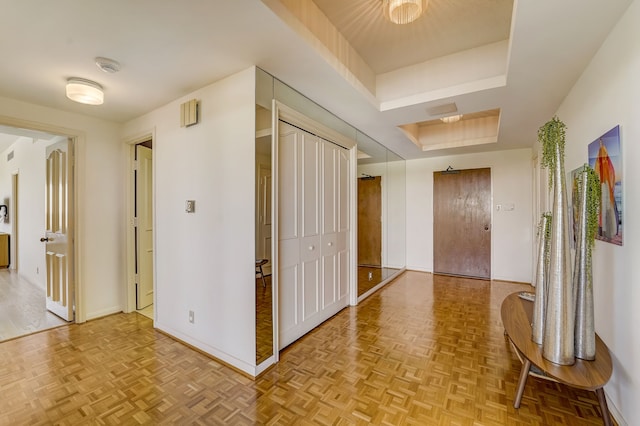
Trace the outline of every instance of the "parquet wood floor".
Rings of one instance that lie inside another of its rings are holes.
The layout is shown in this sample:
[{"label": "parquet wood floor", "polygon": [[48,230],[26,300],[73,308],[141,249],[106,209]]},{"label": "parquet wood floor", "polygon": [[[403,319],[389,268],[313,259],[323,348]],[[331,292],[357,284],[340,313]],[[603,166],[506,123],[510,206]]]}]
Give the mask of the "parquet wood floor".
[{"label": "parquet wood floor", "polygon": [[263,286],[261,278],[256,279],[256,364],[259,364],[268,358],[273,354],[273,321],[271,281],[273,276],[267,275],[265,278],[266,285]]},{"label": "parquet wood floor", "polygon": [[152,304],[142,309],[136,310],[136,312],[152,320],[154,319],[154,305]]},{"label": "parquet wood floor", "polygon": [[254,381],[152,329],[152,321],[138,314],[119,314],[82,324],[50,330],[0,344],[0,425],[104,425],[171,424],[228,425],[366,425],[598,425],[602,423],[595,394],[569,388],[556,383],[529,378],[519,411],[512,406],[520,365],[504,337],[499,307],[505,295],[528,287],[524,285],[435,276],[409,271],[359,305],[344,310],[281,353],[281,362]]}]

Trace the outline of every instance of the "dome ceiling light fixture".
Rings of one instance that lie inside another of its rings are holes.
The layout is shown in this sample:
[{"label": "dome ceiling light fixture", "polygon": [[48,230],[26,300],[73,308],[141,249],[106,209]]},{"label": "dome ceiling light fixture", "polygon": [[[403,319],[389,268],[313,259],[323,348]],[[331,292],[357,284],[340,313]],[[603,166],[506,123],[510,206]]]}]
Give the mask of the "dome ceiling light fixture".
[{"label": "dome ceiling light fixture", "polygon": [[120,71],[121,65],[116,61],[108,58],[102,57],[96,57],[95,62],[96,66],[103,71],[111,74]]},{"label": "dome ceiling light fixture", "polygon": [[428,0],[382,0],[383,12],[386,19],[395,24],[403,25],[404,24],[408,24],[419,18],[427,8]]},{"label": "dome ceiling light fixture", "polygon": [[448,124],[458,122],[464,116],[461,114],[457,115],[454,115],[440,118],[441,121]]},{"label": "dome ceiling light fixture", "polygon": [[67,80],[66,89],[66,96],[73,101],[90,105],[101,105],[104,101],[104,95],[102,86],[99,84],[90,80],[76,77],[72,77]]}]

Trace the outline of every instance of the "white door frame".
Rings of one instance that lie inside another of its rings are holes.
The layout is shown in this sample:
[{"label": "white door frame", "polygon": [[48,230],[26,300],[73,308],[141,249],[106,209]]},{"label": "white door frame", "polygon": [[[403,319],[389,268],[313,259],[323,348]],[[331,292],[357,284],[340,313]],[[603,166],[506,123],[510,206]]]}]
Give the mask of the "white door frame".
[{"label": "white door frame", "polygon": [[[135,217],[135,193],[134,189],[135,179],[135,167],[136,145],[148,141],[154,142],[155,138],[155,128],[138,135],[125,139],[124,143],[129,146],[126,151],[128,166],[126,178],[126,221],[127,225],[126,230],[126,263],[127,277],[124,290],[125,297],[124,312],[127,313],[136,311],[136,294],[135,271],[136,251],[134,215]],[[157,316],[157,311],[155,308],[157,299],[156,282],[156,228],[155,224],[156,220],[155,202],[156,180],[156,167],[152,167],[152,197],[153,243],[154,262],[153,267],[153,278],[154,292],[153,296],[154,312],[154,321]]]},{"label": "white door frame", "polygon": [[18,203],[19,173],[19,169],[11,173],[11,204],[9,208],[9,216],[11,224],[10,253],[10,270],[18,270],[18,248],[19,244],[18,225],[19,214]]},{"label": "white door frame", "polygon": [[349,305],[357,305],[357,253],[356,249],[357,227],[357,183],[356,179],[357,173],[357,156],[356,141],[321,124],[288,106],[274,99],[272,103],[272,236],[272,266],[273,324],[274,335],[273,340],[273,350],[274,356],[268,359],[259,366],[258,372],[263,371],[269,365],[279,360],[279,328],[278,317],[279,313],[278,298],[278,236],[279,229],[277,208],[279,204],[278,193],[278,178],[279,174],[278,161],[279,120],[285,120],[302,129],[339,144],[349,150],[350,160],[350,198],[349,203],[350,215],[349,246],[351,258],[350,262],[349,285]]},{"label": "white door frame", "polygon": [[69,138],[74,146],[73,166],[75,171],[74,176],[74,194],[72,206],[74,225],[74,242],[72,251],[74,270],[75,287],[74,292],[75,314],[75,323],[84,323],[87,319],[84,292],[83,259],[79,255],[82,251],[82,247],[84,223],[84,216],[79,208],[80,200],[84,200],[85,191],[86,171],[84,162],[86,137],[83,131],[42,123],[19,119],[12,117],[0,116],[0,125],[43,132],[49,134],[57,135]]}]

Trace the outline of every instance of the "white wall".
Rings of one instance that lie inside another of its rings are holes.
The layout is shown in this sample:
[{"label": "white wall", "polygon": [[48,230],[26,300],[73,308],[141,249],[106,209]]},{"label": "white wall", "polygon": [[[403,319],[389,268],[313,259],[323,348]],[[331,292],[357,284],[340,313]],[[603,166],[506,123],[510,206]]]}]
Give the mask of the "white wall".
[{"label": "white wall", "polygon": [[587,145],[619,123],[623,160],[623,247],[596,240],[593,257],[595,319],[596,331],[611,350],[614,364],[613,375],[605,391],[624,422],[634,425],[640,417],[640,329],[640,275],[638,265],[640,257],[640,227],[637,222],[640,215],[640,199],[637,187],[640,177],[640,86],[640,1],[635,0],[611,33],[562,104],[558,111],[558,117],[567,124],[566,170],[570,171],[588,161]]},{"label": "white wall", "polygon": [[[18,272],[26,280],[44,289],[46,285],[46,270],[44,245],[38,240],[46,234],[44,221],[45,213],[45,148],[51,141],[39,140],[26,137],[20,137],[17,142],[0,154],[0,199],[9,206],[9,212],[15,200],[11,199],[12,187],[12,174],[18,174],[18,210],[19,214],[18,227],[18,257],[19,261]],[[0,225],[2,232],[11,233],[12,222],[16,219],[9,214],[9,221]],[[11,253],[11,264],[15,263],[16,253]],[[7,156],[8,152],[13,152],[13,158],[7,162]]]},{"label": "white wall", "polygon": [[12,126],[25,127],[53,133],[73,135],[77,136],[76,157],[78,184],[76,190],[78,210],[76,242],[79,251],[80,273],[76,279],[81,283],[84,312],[80,312],[80,318],[84,315],[89,319],[122,310],[122,282],[125,278],[124,263],[124,199],[122,192],[125,171],[121,159],[121,144],[118,137],[119,125],[115,123],[5,98],[0,98],[0,123]]},{"label": "white wall", "polygon": [[[532,244],[533,236],[532,213],[532,151],[528,149],[520,149],[483,153],[412,160],[406,162],[407,174],[407,269],[433,272],[433,172],[444,170],[450,165],[455,169],[491,168],[493,217],[492,218],[492,278],[530,283],[532,278]],[[496,211],[496,204],[514,204],[514,211]]]},{"label": "white wall", "polygon": [[[251,68],[203,88],[126,124],[124,130],[125,140],[154,129],[153,152],[155,208],[155,295],[156,327],[250,374],[255,374],[255,277],[254,269],[255,219],[255,68]],[[187,128],[180,128],[180,104],[194,98],[200,102],[200,123]],[[188,214],[183,210],[187,199],[195,200],[195,213]],[[195,323],[188,323],[188,313],[192,309],[195,313]]]}]

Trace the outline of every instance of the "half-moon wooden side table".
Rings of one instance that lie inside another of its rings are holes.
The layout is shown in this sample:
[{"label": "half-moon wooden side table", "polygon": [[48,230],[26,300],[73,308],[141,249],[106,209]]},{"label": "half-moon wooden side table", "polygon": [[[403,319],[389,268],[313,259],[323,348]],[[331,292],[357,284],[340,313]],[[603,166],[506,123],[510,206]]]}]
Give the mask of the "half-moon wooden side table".
[{"label": "half-moon wooden side table", "polygon": [[528,376],[531,375],[549,380],[554,380],[569,386],[586,390],[595,391],[601,407],[604,424],[608,426],[612,425],[603,388],[610,378],[612,373],[612,364],[609,350],[601,339],[596,334],[596,356],[594,361],[587,361],[576,358],[575,364],[568,366],[559,365],[546,360],[542,355],[542,347],[533,342],[532,335],[533,302],[520,298],[516,292],[506,297],[501,306],[501,315],[506,334],[523,364],[520,375],[514,402],[514,408],[519,408]]}]

